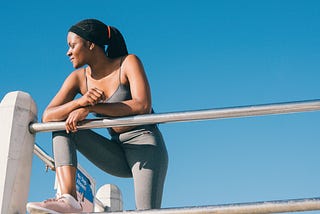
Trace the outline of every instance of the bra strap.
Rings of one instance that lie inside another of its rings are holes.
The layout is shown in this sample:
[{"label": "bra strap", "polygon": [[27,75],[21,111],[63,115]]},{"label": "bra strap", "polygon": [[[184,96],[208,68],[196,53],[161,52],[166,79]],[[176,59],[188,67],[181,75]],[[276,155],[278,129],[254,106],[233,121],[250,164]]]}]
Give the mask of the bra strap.
[{"label": "bra strap", "polygon": [[86,66],[84,69],[84,74],[86,86],[86,91],[88,91],[88,82],[86,72]]},{"label": "bra strap", "polygon": [[121,73],[122,69],[120,68],[122,68],[122,64],[124,60],[126,57],[127,56],[123,56],[122,58],[121,56],[120,63],[119,76],[119,84],[121,84]]}]

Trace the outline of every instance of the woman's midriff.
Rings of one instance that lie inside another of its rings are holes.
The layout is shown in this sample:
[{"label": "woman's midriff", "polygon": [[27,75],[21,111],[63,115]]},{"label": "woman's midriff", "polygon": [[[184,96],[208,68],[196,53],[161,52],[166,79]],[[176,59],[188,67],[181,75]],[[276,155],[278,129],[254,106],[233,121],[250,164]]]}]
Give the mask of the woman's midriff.
[{"label": "woman's midriff", "polygon": [[115,127],[111,128],[111,131],[118,134],[122,134],[121,133],[129,131],[135,128],[137,126],[126,126],[122,127]]}]

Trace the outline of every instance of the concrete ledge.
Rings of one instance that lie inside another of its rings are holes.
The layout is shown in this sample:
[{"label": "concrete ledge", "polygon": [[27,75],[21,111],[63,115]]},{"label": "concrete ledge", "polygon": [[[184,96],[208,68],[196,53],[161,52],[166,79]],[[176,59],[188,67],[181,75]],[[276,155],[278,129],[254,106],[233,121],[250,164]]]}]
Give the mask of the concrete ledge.
[{"label": "concrete ledge", "polygon": [[226,204],[222,205],[206,206],[191,207],[173,208],[166,208],[154,210],[134,211],[112,212],[107,212],[104,214],[117,214],[121,213],[136,214],[210,214],[255,214],[270,213],[293,212],[319,210],[320,210],[320,198],[307,198],[303,199],[282,200],[274,201],[256,202],[248,203]]},{"label": "concrete ledge", "polygon": [[18,91],[8,93],[3,99],[0,104],[0,119],[1,117],[0,130],[1,153],[0,158],[0,213],[25,213],[25,205],[27,201],[29,189],[32,160],[32,156],[34,147],[34,134],[29,133],[29,124],[36,121],[37,110],[36,105],[29,94]]}]

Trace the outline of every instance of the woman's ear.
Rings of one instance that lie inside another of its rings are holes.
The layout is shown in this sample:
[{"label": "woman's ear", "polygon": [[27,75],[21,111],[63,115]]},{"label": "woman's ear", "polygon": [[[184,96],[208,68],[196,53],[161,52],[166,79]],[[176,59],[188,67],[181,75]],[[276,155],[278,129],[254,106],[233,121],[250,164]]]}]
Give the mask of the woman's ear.
[{"label": "woman's ear", "polygon": [[89,49],[92,50],[94,49],[95,45],[94,43],[90,42],[89,43]]},{"label": "woman's ear", "polygon": [[87,48],[88,46],[89,50],[93,50],[95,46],[95,44],[94,43],[89,41],[85,41],[85,44]]}]

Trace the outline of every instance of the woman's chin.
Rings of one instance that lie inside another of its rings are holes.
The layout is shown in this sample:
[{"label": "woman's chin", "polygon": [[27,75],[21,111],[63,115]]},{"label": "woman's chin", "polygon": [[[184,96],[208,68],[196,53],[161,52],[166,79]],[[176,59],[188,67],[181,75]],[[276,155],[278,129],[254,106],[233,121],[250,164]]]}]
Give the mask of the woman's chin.
[{"label": "woman's chin", "polygon": [[76,69],[80,68],[81,66],[81,65],[73,63],[73,67]]},{"label": "woman's chin", "polygon": [[73,67],[76,69],[83,67],[83,66],[87,64],[84,63],[73,63]]}]

